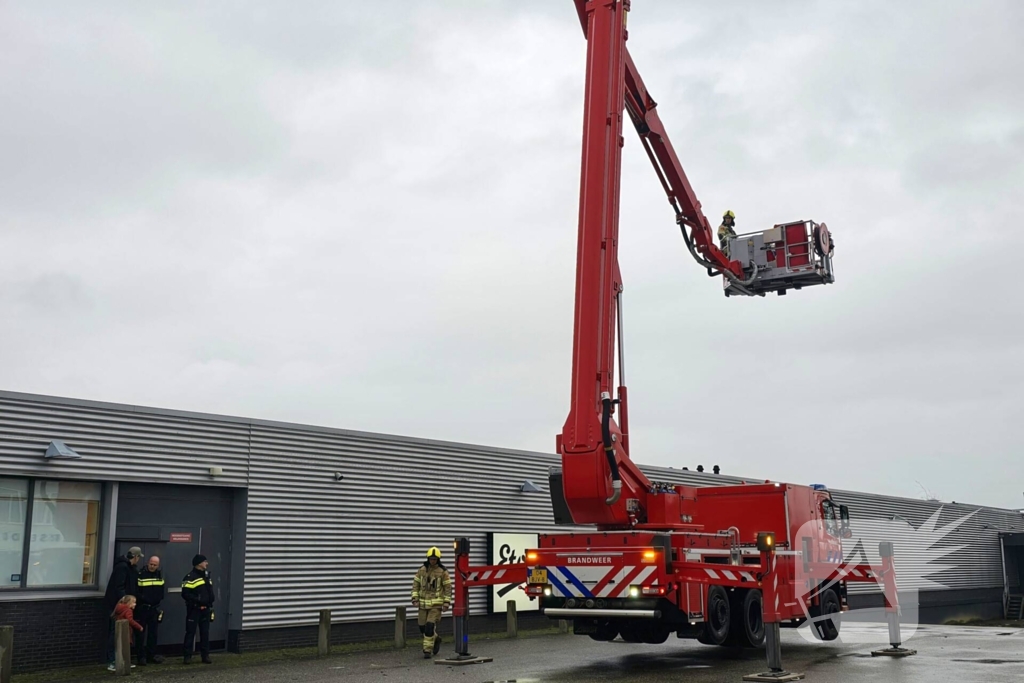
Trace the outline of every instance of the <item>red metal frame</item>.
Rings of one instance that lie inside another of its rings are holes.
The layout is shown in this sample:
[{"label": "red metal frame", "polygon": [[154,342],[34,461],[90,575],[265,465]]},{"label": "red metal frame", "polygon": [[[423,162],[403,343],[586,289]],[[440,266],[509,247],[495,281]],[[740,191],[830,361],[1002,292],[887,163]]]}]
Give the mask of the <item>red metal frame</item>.
[{"label": "red metal frame", "polygon": [[[628,37],[625,17],[630,8],[630,0],[619,0],[623,13],[622,59],[624,63],[622,71],[625,85],[625,106],[630,115],[669,200],[681,222],[693,229],[692,236],[697,250],[720,271],[727,271],[742,279],[744,274],[738,262],[729,260],[716,244],[712,227],[705,215],[656,110],[657,104],[647,89],[631,56],[624,44]],[[574,0],[584,34],[589,39],[589,12],[613,8],[617,3],[610,0]],[[611,72],[615,70],[614,54],[610,62],[606,62],[602,52],[595,63],[609,63]],[[588,87],[591,78],[604,76],[590,71],[588,58]]]},{"label": "red metal frame", "polygon": [[454,617],[468,616],[468,590],[472,587],[503,584],[522,583],[526,582],[526,567],[525,563],[498,565],[489,565],[470,567],[468,554],[461,554],[456,556],[456,569],[454,581],[453,612]]}]

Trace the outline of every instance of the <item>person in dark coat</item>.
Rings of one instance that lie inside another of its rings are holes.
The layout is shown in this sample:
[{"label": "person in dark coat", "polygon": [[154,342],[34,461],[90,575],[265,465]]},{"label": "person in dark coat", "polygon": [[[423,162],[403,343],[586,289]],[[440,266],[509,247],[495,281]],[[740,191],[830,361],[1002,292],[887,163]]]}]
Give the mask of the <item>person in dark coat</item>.
[{"label": "person in dark coat", "polygon": [[[116,558],[105,591],[105,604],[108,614],[112,614],[120,600],[127,595],[135,595],[137,591],[137,573],[136,566],[143,554],[140,547],[131,547],[125,556]],[[109,627],[107,653],[108,669],[113,671],[115,667],[115,632],[114,627],[115,621],[112,616],[109,621]]]}]

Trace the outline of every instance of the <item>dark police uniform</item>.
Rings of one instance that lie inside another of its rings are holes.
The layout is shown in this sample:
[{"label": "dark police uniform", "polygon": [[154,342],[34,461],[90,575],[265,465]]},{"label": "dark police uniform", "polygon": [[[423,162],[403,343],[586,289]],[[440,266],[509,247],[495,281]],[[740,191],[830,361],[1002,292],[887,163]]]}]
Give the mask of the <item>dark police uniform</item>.
[{"label": "dark police uniform", "polygon": [[160,663],[163,658],[157,658],[158,627],[161,613],[160,606],[166,594],[165,582],[159,569],[152,571],[144,567],[139,573],[136,581],[137,589],[136,593],[137,603],[135,611],[135,618],[144,628],[144,632],[140,637],[140,641],[138,649],[138,663],[143,666],[148,660],[155,663]]},{"label": "dark police uniform", "polygon": [[194,567],[207,559],[203,556],[198,554],[193,560],[193,570],[185,576],[182,582],[182,597],[186,602],[186,629],[184,645],[184,662],[189,663],[194,651],[194,641],[197,629],[200,637],[200,650],[203,663],[211,663],[209,656],[209,628],[214,615],[212,606],[215,600],[213,584],[209,572]]}]

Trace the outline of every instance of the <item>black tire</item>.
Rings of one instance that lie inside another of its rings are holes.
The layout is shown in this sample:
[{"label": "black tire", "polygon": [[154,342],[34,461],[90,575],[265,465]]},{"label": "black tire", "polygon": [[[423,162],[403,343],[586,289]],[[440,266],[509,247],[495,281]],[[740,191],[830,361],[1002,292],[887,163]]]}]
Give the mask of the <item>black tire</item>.
[{"label": "black tire", "polygon": [[614,640],[618,633],[618,628],[612,624],[607,622],[598,624],[596,633],[588,634],[590,638],[596,641],[606,642]]},{"label": "black tire", "polygon": [[837,595],[833,589],[827,589],[820,595],[820,605],[816,612],[816,618],[812,624],[812,632],[817,639],[825,641],[832,641],[838,638],[840,630],[840,603]]},{"label": "black tire", "polygon": [[641,629],[640,634],[643,642],[647,644],[662,644],[666,642],[670,633],[668,628],[652,623]]},{"label": "black tire", "polygon": [[763,648],[765,641],[765,626],[763,620],[763,599],[762,592],[757,589],[746,590],[741,611],[742,616],[744,647]]},{"label": "black tire", "polygon": [[701,643],[720,645],[726,644],[730,632],[731,610],[729,596],[722,586],[710,586],[708,592],[708,599],[707,616],[702,633],[698,638]]},{"label": "black tire", "polygon": [[729,633],[723,645],[733,647],[741,647],[745,646],[743,624],[743,599],[748,591],[742,589],[738,590],[734,589],[728,592],[730,603],[730,622]]}]

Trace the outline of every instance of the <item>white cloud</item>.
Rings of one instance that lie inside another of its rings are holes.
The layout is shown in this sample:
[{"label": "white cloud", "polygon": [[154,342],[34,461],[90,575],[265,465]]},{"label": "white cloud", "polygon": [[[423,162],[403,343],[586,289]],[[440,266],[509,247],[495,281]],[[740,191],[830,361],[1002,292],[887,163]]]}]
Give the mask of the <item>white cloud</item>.
[{"label": "white cloud", "polygon": [[[238,9],[182,4],[156,11],[141,6],[7,4],[0,11],[0,93],[0,179],[0,387],[17,390],[220,412],[550,451],[569,407],[570,354],[585,44],[571,2],[449,2],[295,8],[267,2]],[[723,471],[917,496],[916,479],[959,500],[1019,507],[1022,429],[1015,417],[1024,401],[1022,322],[1015,303],[1024,143],[1024,50],[1011,32],[1022,17],[1016,2],[986,2],[935,9],[931,3],[733,3],[722,5],[634,2],[629,44],[708,216],[733,207],[745,231],[792,218],[825,219],[837,235],[836,285],[760,300],[725,300],[719,283],[690,261],[649,163],[629,131],[623,169],[621,260],[624,275],[633,457],[646,464],[723,465]]]}]

